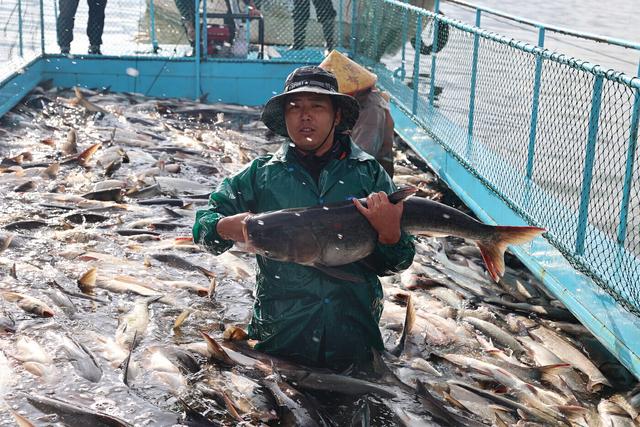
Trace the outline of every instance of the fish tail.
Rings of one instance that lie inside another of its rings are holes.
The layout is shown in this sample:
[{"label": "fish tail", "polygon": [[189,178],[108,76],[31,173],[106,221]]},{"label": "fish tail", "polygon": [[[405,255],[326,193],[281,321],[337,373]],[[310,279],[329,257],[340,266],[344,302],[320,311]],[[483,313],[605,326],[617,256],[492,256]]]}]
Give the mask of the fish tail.
[{"label": "fish tail", "polygon": [[402,188],[401,188],[394,192],[388,196],[389,201],[394,204],[401,202],[414,195],[418,190],[418,188],[414,186],[407,186]]},{"label": "fish tail", "polygon": [[504,273],[505,269],[504,258],[504,253],[508,245],[518,245],[526,243],[530,241],[546,230],[538,227],[524,226],[498,226],[494,227],[495,233],[489,238],[478,241],[477,244],[482,256],[483,260],[492,279],[497,282]]},{"label": "fish tail", "polygon": [[416,315],[414,306],[410,295],[408,295],[406,312],[405,321],[402,333],[400,340],[398,344],[391,352],[394,356],[400,356],[405,347],[408,337],[415,323],[415,319]]}]

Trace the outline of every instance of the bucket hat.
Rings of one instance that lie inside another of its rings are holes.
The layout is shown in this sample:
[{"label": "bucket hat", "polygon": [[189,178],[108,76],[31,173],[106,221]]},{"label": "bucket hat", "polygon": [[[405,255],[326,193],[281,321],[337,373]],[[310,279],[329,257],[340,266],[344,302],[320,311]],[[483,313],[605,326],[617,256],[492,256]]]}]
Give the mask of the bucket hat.
[{"label": "bucket hat", "polygon": [[334,99],[336,105],[342,112],[341,122],[336,126],[336,132],[343,132],[351,129],[356,123],[359,113],[359,105],[356,99],[348,95],[340,93],[338,89],[338,83],[335,75],[317,66],[305,66],[296,69],[287,77],[282,93],[274,96],[265,104],[261,118],[267,127],[278,135],[288,136],[284,115],[284,106],[287,96],[296,93],[315,93],[328,95]]}]

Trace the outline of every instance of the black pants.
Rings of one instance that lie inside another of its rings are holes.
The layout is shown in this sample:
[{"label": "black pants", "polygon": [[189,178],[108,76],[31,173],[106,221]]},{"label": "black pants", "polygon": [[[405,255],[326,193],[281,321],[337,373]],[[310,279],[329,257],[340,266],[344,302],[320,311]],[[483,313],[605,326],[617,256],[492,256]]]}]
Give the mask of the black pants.
[{"label": "black pants", "polygon": [[[331,0],[313,0],[314,5],[317,17],[322,26],[327,48],[331,49],[334,45],[334,27],[336,12],[333,7]],[[294,27],[293,29],[294,47],[299,49],[304,47],[307,23],[310,15],[310,0],[294,0],[293,21]]]},{"label": "black pants", "polygon": [[[78,6],[79,0],[59,0],[59,14],[57,22],[57,29],[58,45],[61,47],[69,47],[73,39],[73,31],[75,20],[75,16]],[[105,9],[107,0],[87,0],[89,8],[89,17],[87,25],[87,34],[90,46],[100,46],[102,43],[102,36],[104,27]]]}]

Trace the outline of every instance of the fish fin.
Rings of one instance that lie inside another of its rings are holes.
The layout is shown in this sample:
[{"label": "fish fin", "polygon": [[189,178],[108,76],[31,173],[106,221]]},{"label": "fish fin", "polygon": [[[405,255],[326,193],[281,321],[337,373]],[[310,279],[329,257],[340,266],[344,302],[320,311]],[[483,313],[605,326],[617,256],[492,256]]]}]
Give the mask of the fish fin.
[{"label": "fish fin", "polygon": [[386,364],[381,354],[376,350],[372,348],[372,366],[373,370],[379,377],[383,383],[392,384],[396,384],[399,380],[397,377]]},{"label": "fish fin", "polygon": [[35,425],[25,417],[23,416],[17,412],[10,409],[9,410],[9,411],[15,419],[17,426],[22,427],[34,427]]},{"label": "fish fin", "polygon": [[86,166],[88,162],[95,153],[101,146],[102,145],[101,143],[97,143],[92,145],[81,153],[74,157],[75,161],[76,159],[80,165],[85,166]]},{"label": "fish fin", "polygon": [[446,392],[444,392],[443,395],[445,401],[449,403],[453,406],[458,408],[459,409],[466,410],[466,408],[463,404]]},{"label": "fish fin", "polygon": [[494,421],[494,425],[495,425],[498,427],[508,427],[509,424],[504,420],[502,418],[497,412],[494,412],[494,417],[495,417]]},{"label": "fish fin", "polygon": [[126,358],[123,362],[123,383],[128,386],[129,377],[128,372],[129,374],[129,366],[132,353],[136,343],[137,337],[137,330],[136,332],[135,330],[134,335],[129,351],[129,353]]},{"label": "fish fin", "polygon": [[200,266],[196,266],[196,267],[198,270],[199,271],[209,279],[214,279],[216,278],[216,274],[215,273],[204,268]]},{"label": "fish fin", "polygon": [[414,306],[412,300],[411,295],[408,295],[406,312],[404,325],[402,334],[398,344],[391,352],[395,357],[400,356],[405,347],[407,339],[415,323],[415,319],[416,315]]},{"label": "fish fin", "polygon": [[363,278],[353,274],[344,271],[337,268],[330,267],[317,263],[312,266],[329,276],[338,279],[354,283],[364,283]]},{"label": "fish fin", "polygon": [[572,405],[553,405],[552,408],[557,410],[557,411],[571,419],[575,417],[582,417],[588,413],[588,409],[584,407],[580,406]]},{"label": "fish fin", "polygon": [[394,192],[388,196],[389,201],[394,204],[401,202],[414,195],[418,190],[418,188],[414,186],[406,186]]},{"label": "fish fin", "polygon": [[541,366],[534,368],[536,370],[541,372],[542,373],[555,373],[555,371],[563,371],[566,369],[571,367],[571,364],[565,363],[557,363],[559,364],[554,364]]},{"label": "fish fin", "polygon": [[199,331],[205,340],[208,349],[211,354],[212,358],[230,366],[237,365],[233,360],[219,343],[212,337],[204,331]]},{"label": "fish fin", "polygon": [[146,298],[145,301],[147,305],[147,306],[160,300],[165,296],[163,295],[159,295],[152,295]]},{"label": "fish fin", "polygon": [[242,422],[243,420],[238,411],[239,407],[238,406],[228,395],[224,390],[222,394],[226,408],[230,415],[237,420]]},{"label": "fish fin", "polygon": [[477,241],[477,245],[480,250],[483,260],[492,279],[497,282],[504,273],[505,269],[504,257],[504,253],[508,245],[518,245],[526,243],[533,239],[546,230],[538,227],[524,226],[496,226],[494,233],[490,238]]},{"label": "fish fin", "polygon": [[443,423],[448,426],[481,426],[481,424],[469,419],[450,412],[438,399],[437,400],[420,380],[416,380],[416,395],[418,396],[421,403],[434,419]]}]

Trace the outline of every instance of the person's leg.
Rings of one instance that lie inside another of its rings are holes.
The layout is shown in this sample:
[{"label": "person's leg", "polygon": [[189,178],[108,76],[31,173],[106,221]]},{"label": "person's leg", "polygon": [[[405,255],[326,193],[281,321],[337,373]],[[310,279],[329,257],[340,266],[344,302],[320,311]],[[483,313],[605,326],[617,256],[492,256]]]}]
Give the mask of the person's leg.
[{"label": "person's leg", "polygon": [[305,43],[306,29],[310,12],[310,0],[294,0],[293,19],[293,42],[292,49],[297,50],[304,48]]},{"label": "person's leg", "polygon": [[319,22],[321,23],[326,43],[327,50],[332,50],[335,44],[334,33],[336,12],[334,8],[331,0],[314,0],[314,6],[316,10],[316,14]]},{"label": "person's leg", "polygon": [[89,53],[96,54],[100,54],[100,47],[102,43],[102,36],[104,27],[105,11],[107,0],[87,0],[89,8],[89,17],[87,25],[87,34],[90,44]]},{"label": "person's leg", "polygon": [[74,22],[79,0],[59,0],[59,15],[57,21],[57,35],[58,45],[60,46],[62,53],[69,53],[70,45],[73,39],[73,34]]}]

